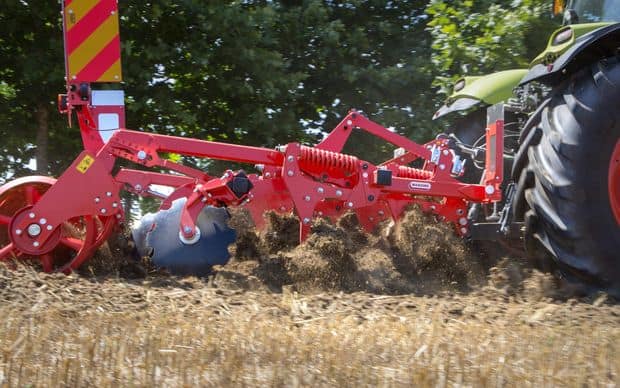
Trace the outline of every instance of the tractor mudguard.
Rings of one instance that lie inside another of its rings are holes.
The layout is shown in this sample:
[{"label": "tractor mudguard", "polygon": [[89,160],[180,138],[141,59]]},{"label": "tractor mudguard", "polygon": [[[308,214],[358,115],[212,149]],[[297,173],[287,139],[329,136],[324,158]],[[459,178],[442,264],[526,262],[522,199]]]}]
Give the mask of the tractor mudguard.
[{"label": "tractor mudguard", "polygon": [[512,96],[514,88],[528,71],[527,69],[514,69],[494,73],[482,76],[470,77],[465,77],[459,80],[455,84],[455,90],[453,94],[449,96],[445,103],[434,115],[433,120],[455,111],[460,111],[468,109],[478,104],[491,105],[507,100]]},{"label": "tractor mudguard", "polygon": [[564,78],[568,75],[574,73],[580,69],[603,58],[612,56],[617,54],[617,50],[620,45],[620,23],[615,23],[606,25],[576,38],[572,46],[551,63],[539,63],[532,66],[530,70],[521,81],[518,85],[523,85],[535,81],[550,85],[558,84]]}]

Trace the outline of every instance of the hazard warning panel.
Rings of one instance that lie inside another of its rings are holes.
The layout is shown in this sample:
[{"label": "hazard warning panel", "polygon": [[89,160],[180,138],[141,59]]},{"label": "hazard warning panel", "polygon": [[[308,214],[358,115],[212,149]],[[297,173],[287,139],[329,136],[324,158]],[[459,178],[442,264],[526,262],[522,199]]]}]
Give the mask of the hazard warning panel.
[{"label": "hazard warning panel", "polygon": [[64,23],[65,57],[68,82],[118,82],[122,81],[120,54],[119,19],[118,14],[118,0],[64,0],[63,17]]}]

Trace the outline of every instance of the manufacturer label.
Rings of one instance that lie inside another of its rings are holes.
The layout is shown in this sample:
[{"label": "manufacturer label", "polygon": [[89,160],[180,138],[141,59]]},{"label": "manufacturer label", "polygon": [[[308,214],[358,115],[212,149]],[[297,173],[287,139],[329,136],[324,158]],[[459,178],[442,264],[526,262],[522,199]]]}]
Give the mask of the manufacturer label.
[{"label": "manufacturer label", "polygon": [[409,183],[409,188],[412,190],[423,190],[427,191],[431,189],[432,185],[428,182],[413,181]]},{"label": "manufacturer label", "polygon": [[79,163],[76,168],[79,172],[83,174],[87,172],[87,171],[92,165],[95,161],[96,160],[92,157],[88,155],[86,155]]}]

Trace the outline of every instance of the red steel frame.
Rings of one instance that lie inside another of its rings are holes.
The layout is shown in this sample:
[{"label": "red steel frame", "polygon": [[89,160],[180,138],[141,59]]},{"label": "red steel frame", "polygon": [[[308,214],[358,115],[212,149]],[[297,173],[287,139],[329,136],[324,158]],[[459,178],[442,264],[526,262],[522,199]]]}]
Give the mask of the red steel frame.
[{"label": "red steel frame", "polygon": [[[120,192],[125,189],[144,196],[153,195],[150,185],[162,185],[174,188],[172,194],[162,199],[162,208],[168,208],[174,199],[186,198],[179,227],[181,235],[189,241],[194,237],[197,217],[205,206],[244,206],[249,210],[257,226],[263,226],[263,212],[270,210],[283,213],[294,212],[300,219],[300,240],[307,238],[313,217],[337,218],[347,211],[355,211],[364,229],[371,230],[379,223],[389,219],[398,220],[408,205],[417,204],[423,209],[454,225],[460,235],[467,236],[469,224],[466,214],[470,202],[489,203],[501,200],[503,133],[503,120],[498,120],[487,128],[487,156],[485,173],[482,184],[468,184],[457,181],[458,169],[453,169],[459,161],[445,139],[439,139],[420,145],[372,121],[359,112],[351,111],[322,142],[314,147],[293,143],[274,149],[238,145],[168,136],[118,129],[106,144],[99,135],[95,117],[100,108],[92,105],[90,83],[73,77],[67,80],[67,95],[60,98],[60,110],[70,118],[76,113],[85,149],[51,187],[13,215],[0,215],[0,225],[6,225],[9,242],[0,248],[0,261],[23,255],[40,258],[46,271],[54,269],[69,272],[86,260],[111,233],[116,222],[123,219]],[[246,175],[252,186],[248,193],[235,194],[228,185],[239,173],[228,170],[222,177],[212,177],[206,172],[161,158],[162,153],[223,160],[257,166],[260,173]],[[392,144],[401,150],[398,156],[377,165],[341,152],[354,128],[363,130]],[[60,245],[70,246],[76,253],[72,260],[58,268],[49,264],[50,254]],[[63,236],[61,229],[81,216],[85,221],[85,236],[79,242]],[[144,169],[115,168],[117,158],[141,165]],[[122,106],[113,107],[124,121],[124,112]],[[422,161],[422,168],[408,167],[415,160]],[[33,236],[28,230],[38,231]]]}]

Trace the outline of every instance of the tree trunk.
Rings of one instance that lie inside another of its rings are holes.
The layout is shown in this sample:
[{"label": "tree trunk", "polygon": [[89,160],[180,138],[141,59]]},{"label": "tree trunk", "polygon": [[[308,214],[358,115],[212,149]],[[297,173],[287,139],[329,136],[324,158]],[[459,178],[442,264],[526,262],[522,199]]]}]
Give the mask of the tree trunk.
[{"label": "tree trunk", "polygon": [[41,104],[36,108],[35,114],[37,126],[36,139],[36,150],[35,154],[36,162],[36,172],[41,175],[48,175],[49,163],[48,147],[49,139],[49,125],[48,121],[49,117],[49,112],[46,106]]}]

